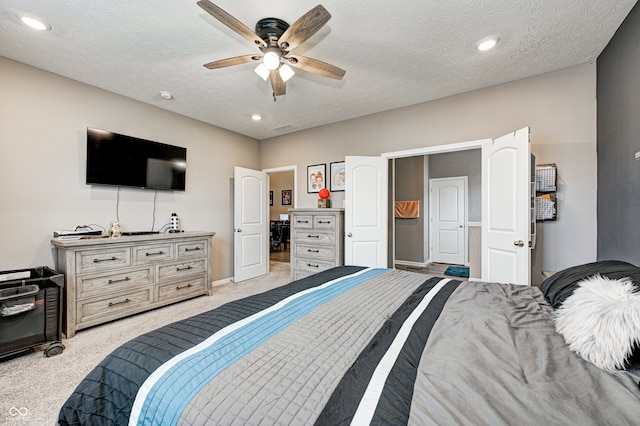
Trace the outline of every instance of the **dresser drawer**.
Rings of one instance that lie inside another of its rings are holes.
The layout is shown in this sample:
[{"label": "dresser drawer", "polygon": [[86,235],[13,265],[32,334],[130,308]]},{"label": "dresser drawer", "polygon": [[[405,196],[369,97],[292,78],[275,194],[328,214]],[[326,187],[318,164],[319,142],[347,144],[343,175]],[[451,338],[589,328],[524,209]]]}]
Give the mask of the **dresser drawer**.
[{"label": "dresser drawer", "polygon": [[294,266],[296,271],[306,271],[312,273],[319,272],[336,266],[335,262],[333,261],[315,260],[297,259]]},{"label": "dresser drawer", "polygon": [[295,232],[295,238],[296,244],[312,243],[313,244],[335,244],[336,240],[335,232],[320,231],[312,230],[299,230]]},{"label": "dresser drawer", "polygon": [[129,247],[119,247],[121,248],[116,248],[92,250],[84,250],[76,253],[76,273],[80,274],[90,272],[109,269],[112,268],[119,268],[131,266],[131,251]]},{"label": "dresser drawer", "polygon": [[299,244],[295,246],[295,255],[298,257],[303,257],[307,259],[322,259],[335,260],[335,246],[321,246],[319,245],[315,246]]},{"label": "dresser drawer", "polygon": [[312,228],[313,226],[313,216],[309,215],[295,215],[293,218],[292,223],[292,227],[295,229],[308,228]]},{"label": "dresser drawer", "polygon": [[133,254],[134,264],[146,264],[164,261],[168,261],[173,260],[172,250],[173,246],[169,243],[159,245],[157,244],[151,245],[137,246],[133,248]]},{"label": "dresser drawer", "polygon": [[203,293],[207,291],[206,281],[204,276],[195,278],[177,283],[174,282],[165,284],[158,286],[157,302],[162,302],[168,300],[177,299],[192,295],[194,294]]},{"label": "dresser drawer", "polygon": [[204,258],[206,251],[206,241],[195,241],[193,242],[185,242],[177,243],[177,259],[200,258]]},{"label": "dresser drawer", "polygon": [[314,218],[314,229],[323,229],[332,230],[336,229],[336,216],[331,216],[315,215]]},{"label": "dresser drawer", "polygon": [[158,267],[158,279],[159,281],[171,279],[182,276],[186,276],[205,272],[205,259],[199,260],[187,261],[165,265]]},{"label": "dresser drawer", "polygon": [[140,268],[123,272],[116,272],[79,276],[76,283],[76,297],[79,299],[96,296],[106,293],[111,293],[128,289],[134,287],[147,285],[153,283],[153,276],[152,269],[149,265],[148,267]]},{"label": "dresser drawer", "polygon": [[154,287],[151,285],[146,287],[140,288],[134,291],[124,292],[104,298],[97,298],[89,299],[77,302],[77,323],[82,324],[96,322],[103,322],[112,319],[119,318],[128,314],[128,312],[138,312],[139,308],[143,308],[153,303],[153,291]]}]

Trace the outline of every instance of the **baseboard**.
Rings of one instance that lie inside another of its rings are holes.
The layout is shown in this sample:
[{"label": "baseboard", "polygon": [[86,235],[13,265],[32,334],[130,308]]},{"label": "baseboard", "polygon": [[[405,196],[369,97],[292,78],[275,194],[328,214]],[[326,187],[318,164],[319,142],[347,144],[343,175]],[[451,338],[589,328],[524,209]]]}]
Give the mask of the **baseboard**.
[{"label": "baseboard", "polygon": [[419,262],[400,260],[394,260],[394,265],[396,264],[411,267],[419,268],[423,268],[429,265],[430,262]]},{"label": "baseboard", "polygon": [[212,288],[214,287],[224,285],[233,282],[233,278],[231,277],[229,277],[227,278],[215,281],[212,282]]}]

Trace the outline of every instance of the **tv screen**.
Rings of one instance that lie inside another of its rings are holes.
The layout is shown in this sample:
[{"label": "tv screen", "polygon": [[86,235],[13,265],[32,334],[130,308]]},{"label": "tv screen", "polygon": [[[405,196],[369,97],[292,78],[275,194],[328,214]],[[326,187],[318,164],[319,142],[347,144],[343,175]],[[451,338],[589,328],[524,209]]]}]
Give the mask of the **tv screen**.
[{"label": "tv screen", "polygon": [[87,128],[87,147],[86,184],[93,184],[123,186],[164,190],[175,190],[184,191],[186,178],[186,148],[151,141],[93,128]]}]

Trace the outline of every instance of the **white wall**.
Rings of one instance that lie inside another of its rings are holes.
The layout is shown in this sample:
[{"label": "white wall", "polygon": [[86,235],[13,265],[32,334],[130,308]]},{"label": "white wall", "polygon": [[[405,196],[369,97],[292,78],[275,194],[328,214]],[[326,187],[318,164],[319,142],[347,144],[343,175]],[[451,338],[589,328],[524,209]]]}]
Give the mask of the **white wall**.
[{"label": "white wall", "polygon": [[[563,70],[439,100],[286,135],[261,142],[261,168],[281,167],[283,158],[297,163],[300,171],[298,178],[299,188],[305,188],[306,170],[307,165],[340,161],[347,155],[377,155],[388,152],[497,137],[527,126],[531,127],[532,152],[537,155],[538,163],[556,162],[559,169],[560,184],[558,222],[540,224],[539,231],[541,244],[535,254],[532,280],[535,284],[541,280],[540,270],[555,270],[596,259],[596,68],[594,63],[588,63]],[[313,207],[316,203],[316,194],[307,194],[302,190],[298,198],[298,207]],[[345,193],[335,193],[331,196],[334,206],[341,206]]]},{"label": "white wall", "polygon": [[[186,147],[188,152],[186,192],[157,192],[154,230],[165,224],[173,211],[179,215],[183,230],[214,231],[213,248],[213,280],[232,276],[232,178],[234,165],[256,169],[259,165],[259,145],[255,140],[139,102],[0,57],[0,93],[4,94],[0,107],[0,222],[2,226],[0,250],[0,270],[20,269],[55,264],[51,243],[52,231],[58,229],[73,229],[76,225],[97,224],[106,227],[116,218],[117,188],[89,186],[85,183],[86,127],[94,127],[165,143]],[[153,222],[154,191],[137,189],[120,189],[119,217],[124,231],[150,230]]]}]

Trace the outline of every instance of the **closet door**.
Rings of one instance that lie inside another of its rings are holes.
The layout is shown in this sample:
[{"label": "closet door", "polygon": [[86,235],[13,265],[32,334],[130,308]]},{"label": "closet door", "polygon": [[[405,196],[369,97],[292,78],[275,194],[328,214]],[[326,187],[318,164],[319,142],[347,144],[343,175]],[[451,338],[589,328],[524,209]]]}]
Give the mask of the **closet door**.
[{"label": "closet door", "polygon": [[388,159],[381,157],[366,157],[346,156],[345,161],[345,264],[374,267],[387,267],[388,187]]},{"label": "closet door", "polygon": [[529,246],[530,232],[530,151],[529,128],[524,128],[484,144],[482,151],[483,165],[482,178],[483,215],[482,226],[482,280],[484,281],[530,285],[531,255]]}]

